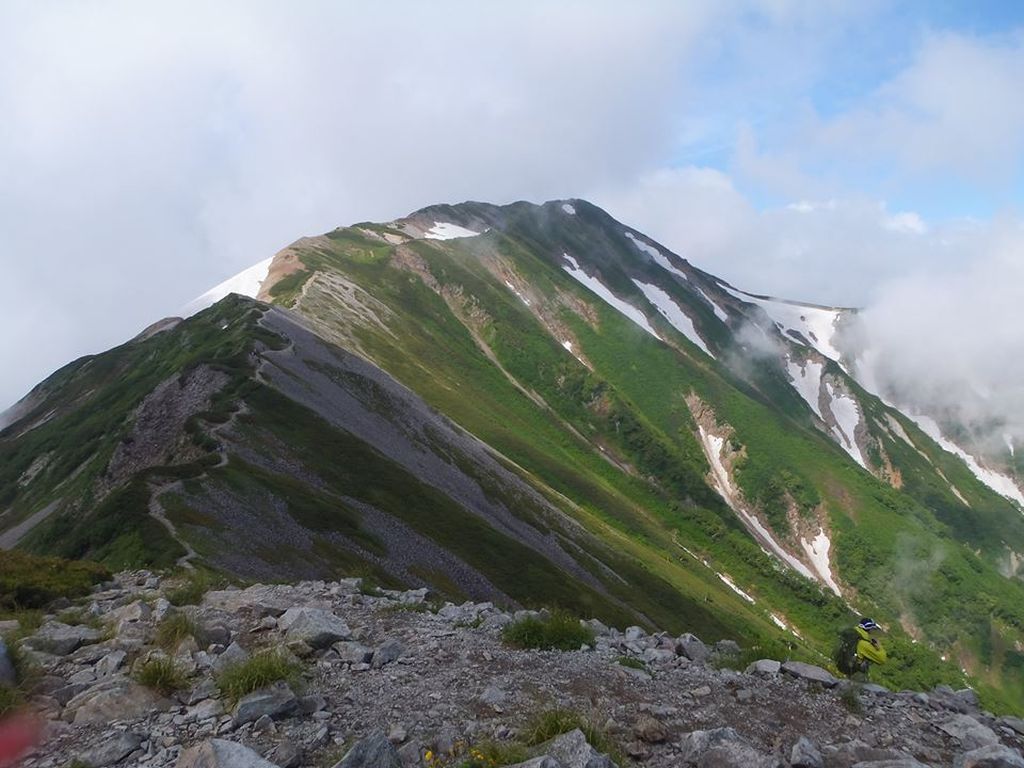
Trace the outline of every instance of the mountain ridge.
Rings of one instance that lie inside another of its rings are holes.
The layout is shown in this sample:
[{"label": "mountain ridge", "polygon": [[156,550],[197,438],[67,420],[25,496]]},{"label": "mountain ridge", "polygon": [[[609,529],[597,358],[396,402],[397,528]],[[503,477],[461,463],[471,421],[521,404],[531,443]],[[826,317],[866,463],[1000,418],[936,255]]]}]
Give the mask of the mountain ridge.
[{"label": "mountain ridge", "polygon": [[[951,655],[988,687],[1013,700],[1022,687],[1015,644],[1024,626],[1024,597],[1016,577],[1024,534],[1019,512],[903,415],[866,391],[830,352],[837,310],[743,294],[583,200],[542,204],[432,206],[387,224],[362,223],[294,243],[265,263],[269,280],[245,287],[277,308],[232,296],[150,338],[71,366],[38,388],[51,419],[89,422],[76,405],[107,391],[114,406],[107,426],[89,425],[93,451],[77,464],[46,422],[0,431],[0,448],[13,470],[0,477],[0,528],[9,530],[57,499],[63,508],[25,540],[31,548],[101,556],[118,564],[171,564],[184,552],[147,513],[152,484],[179,483],[159,498],[167,515],[204,562],[243,551],[253,566],[285,573],[294,568],[365,569],[376,578],[396,578],[382,563],[404,545],[393,538],[381,544],[382,520],[402,521],[405,551],[432,542],[518,600],[548,599],[592,616],[627,604],[651,625],[672,628],[683,614],[710,637],[733,636],[802,644],[812,653],[827,654],[833,627],[850,620],[849,605],[889,618],[903,655],[918,665],[892,674],[959,675],[936,660]],[[399,430],[393,444],[422,449],[475,478],[478,502],[427,490],[436,471],[397,466],[355,427],[359,419],[400,420],[395,398],[337,361],[354,353],[490,450],[500,470],[444,441],[426,447]],[[196,400],[157,462],[118,485],[110,460],[138,442],[139,402],[163,381],[189,385],[181,371],[215,370],[223,384]],[[466,542],[436,524],[441,519],[464,531],[489,494],[508,494],[492,480],[509,471],[533,491],[506,497],[517,522],[539,532],[549,524],[522,501],[535,493],[575,527],[548,533],[559,549],[520,557],[528,571],[503,565],[493,519]],[[429,520],[308,448],[322,444],[435,505]],[[123,372],[161,361],[163,376],[135,374],[137,390],[115,376],[92,381],[96,366]],[[343,395],[359,401],[359,410],[332,424],[337,406],[310,409],[307,394],[333,402]],[[444,574],[404,570],[405,584],[454,587],[452,566]],[[262,527],[299,536],[303,546],[268,548],[253,533]],[[305,333],[318,341],[300,354],[286,363],[286,349]],[[597,579],[609,596],[576,586],[549,594],[554,585],[585,585]],[[97,499],[68,506],[67,485]],[[83,510],[98,535],[74,523]],[[536,571],[526,588],[515,581]]]}]

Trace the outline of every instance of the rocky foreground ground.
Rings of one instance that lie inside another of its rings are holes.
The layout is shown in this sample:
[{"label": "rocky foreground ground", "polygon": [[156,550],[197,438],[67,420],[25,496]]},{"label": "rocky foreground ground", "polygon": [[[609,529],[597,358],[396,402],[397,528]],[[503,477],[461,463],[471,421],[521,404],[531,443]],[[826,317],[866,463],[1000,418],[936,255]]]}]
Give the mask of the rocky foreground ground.
[{"label": "rocky foreground ground", "polygon": [[[982,713],[972,691],[890,692],[873,685],[855,691],[820,667],[761,659],[739,673],[720,664],[736,650],[727,643],[710,648],[693,636],[651,635],[636,627],[620,631],[590,621],[596,636],[593,646],[573,651],[516,650],[502,642],[502,628],[519,617],[483,603],[427,609],[425,590],[364,595],[357,580],[209,591],[198,606],[171,607],[159,576],[129,572],[98,588],[82,605],[78,624],[68,624],[70,613],[52,615],[18,646],[37,668],[30,704],[47,722],[44,742],[23,761],[26,768],[133,766],[191,768],[334,766],[345,768],[491,768],[496,745],[536,768],[612,768],[614,761],[653,766],[876,766],[1023,766],[1024,721]],[[234,700],[217,687],[218,674],[266,648],[279,648],[300,672],[291,682],[276,682]],[[530,724],[555,711],[588,725],[527,748]],[[143,667],[162,658],[184,677],[181,689],[165,695],[139,682]],[[158,647],[161,625],[178,614],[200,631],[169,649]],[[592,747],[597,732],[610,756]]]}]

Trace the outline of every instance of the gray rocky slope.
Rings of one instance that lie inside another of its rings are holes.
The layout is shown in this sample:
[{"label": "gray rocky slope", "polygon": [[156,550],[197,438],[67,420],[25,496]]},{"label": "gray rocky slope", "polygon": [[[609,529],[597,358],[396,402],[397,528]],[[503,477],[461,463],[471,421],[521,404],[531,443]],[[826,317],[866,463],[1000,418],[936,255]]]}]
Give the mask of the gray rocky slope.
[{"label": "gray rocky slope", "polygon": [[[870,685],[855,689],[819,667],[760,659],[739,672],[728,667],[737,650],[728,640],[710,648],[692,635],[649,634],[636,627],[616,630],[591,621],[595,643],[575,651],[518,651],[502,642],[502,628],[519,617],[485,603],[429,605],[425,590],[363,594],[358,580],[256,586],[207,592],[200,605],[173,608],[164,596],[168,583],[148,573],[122,573],[85,600],[76,626],[49,615],[40,628],[20,642],[20,651],[37,667],[30,704],[47,722],[44,741],[24,761],[25,768],[50,768],[69,765],[199,768],[217,766],[340,766],[344,768],[486,768],[493,763],[473,757],[473,744],[522,742],[531,717],[555,709],[576,713],[618,747],[614,760],[652,766],[1023,766],[1024,721],[981,713],[972,691],[892,692]],[[268,647],[294,657],[301,675],[231,701],[216,687],[217,673]],[[612,768],[613,758],[591,747],[582,731],[571,730],[524,753],[531,768]],[[161,695],[135,681],[143,665],[168,653],[188,681],[177,693]],[[159,625],[176,614],[187,616],[202,642],[188,636],[169,652],[156,647]]]}]

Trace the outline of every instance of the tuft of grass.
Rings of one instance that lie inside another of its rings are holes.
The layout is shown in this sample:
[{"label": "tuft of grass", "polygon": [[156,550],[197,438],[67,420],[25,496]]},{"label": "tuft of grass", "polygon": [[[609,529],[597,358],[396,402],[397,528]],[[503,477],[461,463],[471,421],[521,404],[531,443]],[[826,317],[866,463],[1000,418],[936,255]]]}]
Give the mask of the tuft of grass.
[{"label": "tuft of grass", "polygon": [[847,711],[852,714],[859,715],[863,714],[863,705],[861,699],[862,684],[852,681],[843,687],[839,697],[841,703]]},{"label": "tuft of grass", "polygon": [[558,736],[578,729],[582,731],[590,745],[600,752],[608,754],[616,764],[623,765],[621,751],[618,745],[607,733],[604,728],[598,725],[591,719],[573,710],[558,707],[538,712],[532,716],[521,732],[524,743],[528,746],[538,746]]},{"label": "tuft of grass", "polygon": [[90,627],[94,629],[102,629],[102,623],[98,617],[89,613],[82,607],[67,608],[57,616],[57,620],[71,626],[81,625]]},{"label": "tuft of grass", "polygon": [[166,598],[173,606],[198,605],[208,591],[218,588],[223,585],[223,581],[207,571],[196,569],[185,574],[183,581],[179,586],[166,592]]},{"label": "tuft of grass", "polygon": [[547,619],[528,617],[507,625],[503,632],[503,639],[510,645],[520,648],[568,650],[577,650],[583,645],[590,645],[594,643],[595,635],[591,628],[580,623],[579,619],[565,612],[555,612]]},{"label": "tuft of grass", "polygon": [[24,695],[20,688],[0,685],[0,717],[4,716],[5,714],[18,708],[24,703]]},{"label": "tuft of grass", "polygon": [[202,632],[199,626],[184,613],[171,613],[156,626],[155,643],[159,646],[172,654],[187,637],[192,637],[201,645]]},{"label": "tuft of grass", "polygon": [[639,659],[623,655],[616,658],[614,662],[622,666],[646,671],[647,667],[645,663]]},{"label": "tuft of grass", "polygon": [[143,664],[135,676],[137,681],[142,685],[167,695],[183,688],[187,685],[187,677],[174,663],[170,658],[153,658]]},{"label": "tuft of grass", "polygon": [[252,656],[247,660],[224,669],[217,677],[217,684],[222,694],[235,703],[244,696],[277,681],[285,681],[294,686],[299,681],[300,667],[292,658],[277,650],[267,650]]}]

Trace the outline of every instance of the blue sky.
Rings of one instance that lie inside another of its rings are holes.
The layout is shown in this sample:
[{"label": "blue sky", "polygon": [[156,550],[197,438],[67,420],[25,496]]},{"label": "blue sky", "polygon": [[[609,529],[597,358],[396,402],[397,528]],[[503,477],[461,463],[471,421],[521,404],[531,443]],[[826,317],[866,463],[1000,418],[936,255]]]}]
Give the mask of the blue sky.
[{"label": "blue sky", "polygon": [[0,358],[19,361],[0,376],[0,409],[67,360],[117,344],[221,281],[300,237],[360,220],[386,220],[441,201],[589,198],[702,267],[742,287],[824,303],[868,306],[917,275],[944,274],[951,280],[998,262],[991,250],[1017,241],[1024,199],[1024,3],[986,3],[663,0],[488,3],[448,0],[431,3],[238,0],[41,2],[13,0],[0,4],[0,251],[9,288],[1,312]]}]

